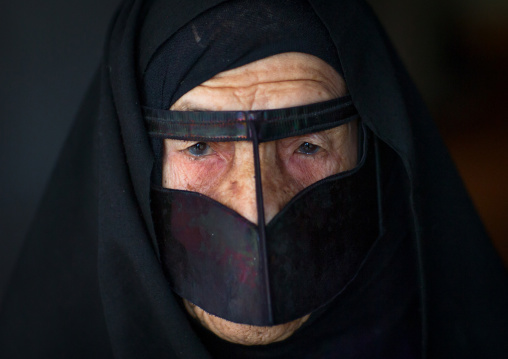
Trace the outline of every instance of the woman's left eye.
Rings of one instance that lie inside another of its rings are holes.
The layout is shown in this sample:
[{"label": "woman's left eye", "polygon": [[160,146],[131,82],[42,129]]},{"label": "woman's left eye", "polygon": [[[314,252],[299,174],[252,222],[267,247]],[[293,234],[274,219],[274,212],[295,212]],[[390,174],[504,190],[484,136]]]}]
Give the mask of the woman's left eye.
[{"label": "woman's left eye", "polygon": [[316,154],[321,148],[320,146],[313,144],[309,142],[303,142],[298,148],[296,152],[303,154],[308,155]]},{"label": "woman's left eye", "polygon": [[198,142],[191,146],[186,149],[192,156],[196,156],[197,157],[211,154],[213,150],[212,149],[207,143],[203,142]]}]

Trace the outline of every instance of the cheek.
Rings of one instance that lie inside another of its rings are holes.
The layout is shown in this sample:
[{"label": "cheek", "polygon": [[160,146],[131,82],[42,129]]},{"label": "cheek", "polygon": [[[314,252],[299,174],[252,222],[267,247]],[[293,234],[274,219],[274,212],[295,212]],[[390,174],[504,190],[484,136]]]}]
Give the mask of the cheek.
[{"label": "cheek", "polygon": [[192,191],[198,192],[206,194],[216,187],[219,179],[227,166],[224,160],[218,157],[212,158],[193,160],[182,154],[174,153],[166,155],[163,167],[163,186],[168,188]]},{"label": "cheek", "polygon": [[306,156],[294,155],[286,164],[288,174],[303,188],[307,187],[316,182],[322,179],[332,175],[340,171],[340,160],[337,159],[330,155],[318,157],[320,156],[306,158]]},{"label": "cheek", "polygon": [[313,184],[325,178],[341,172],[353,169],[357,162],[357,155],[356,140],[352,140],[341,144],[332,150],[325,153],[314,156],[298,155],[293,155],[283,164],[285,175],[284,183],[294,183],[291,187],[300,190]]},{"label": "cheek", "polygon": [[296,171],[286,163],[280,160],[276,160],[271,163],[262,163],[262,176],[263,194],[265,209],[265,217],[267,222],[281,210],[295,195],[306,187],[306,181],[295,174]]}]

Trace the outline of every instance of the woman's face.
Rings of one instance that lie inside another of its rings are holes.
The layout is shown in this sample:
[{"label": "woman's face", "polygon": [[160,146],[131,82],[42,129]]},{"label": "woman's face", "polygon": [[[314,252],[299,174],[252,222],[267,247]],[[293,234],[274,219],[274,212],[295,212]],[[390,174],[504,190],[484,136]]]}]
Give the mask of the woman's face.
[{"label": "woman's face", "polygon": [[[314,56],[300,53],[285,53],[266,58],[217,75],[186,93],[172,106],[170,110],[239,111],[285,108],[321,102],[346,95],[346,87],[343,79],[332,67]],[[163,187],[199,192],[231,208],[252,222],[257,223],[257,210],[252,143],[247,141],[229,142],[194,142],[166,139],[164,143],[163,172]],[[333,174],[353,168],[357,160],[357,134],[356,121],[327,131],[262,143],[259,148],[266,224],[300,191],[313,183]],[[237,343],[247,345],[267,344],[286,339],[308,319],[309,315],[288,323],[270,327],[262,327],[233,323],[205,312],[200,308],[184,300],[187,310],[207,328],[222,338]]]}]

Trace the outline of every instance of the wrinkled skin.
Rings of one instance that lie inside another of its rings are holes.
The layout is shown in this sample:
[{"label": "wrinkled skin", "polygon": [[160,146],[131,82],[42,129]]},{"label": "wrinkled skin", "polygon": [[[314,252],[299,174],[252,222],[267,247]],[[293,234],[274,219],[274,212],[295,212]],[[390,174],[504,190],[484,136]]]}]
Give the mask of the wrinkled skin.
[{"label": "wrinkled skin", "polygon": [[[345,81],[333,68],[318,58],[311,55],[299,53],[285,53],[266,58],[219,74],[186,93],[172,106],[170,110],[201,110],[214,111],[275,109],[303,105],[325,101],[346,95]],[[189,190],[204,194],[236,211],[252,222],[257,224],[257,214],[252,143],[247,141],[200,143],[166,139],[164,144],[163,185],[168,188]],[[356,164],[357,130],[355,122],[332,129],[307,135],[288,138],[261,144],[260,151],[265,218],[267,224],[299,191],[315,182],[333,174],[353,168]],[[186,310],[207,328],[223,339],[243,345],[257,345],[273,343],[288,338],[308,319],[308,315],[288,323],[269,327],[262,327],[234,323],[212,315],[184,299]]]}]

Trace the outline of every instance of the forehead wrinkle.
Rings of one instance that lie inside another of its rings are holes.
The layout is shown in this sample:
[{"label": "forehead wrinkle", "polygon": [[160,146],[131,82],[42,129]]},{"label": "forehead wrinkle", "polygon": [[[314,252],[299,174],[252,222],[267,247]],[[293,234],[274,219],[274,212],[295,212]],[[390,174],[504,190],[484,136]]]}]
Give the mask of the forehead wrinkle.
[{"label": "forehead wrinkle", "polygon": [[170,108],[171,110],[180,111],[193,111],[202,112],[209,111],[209,109],[207,109],[192,102],[193,101],[183,100],[182,102],[176,103]]},{"label": "forehead wrinkle", "polygon": [[[292,53],[272,56],[243,66],[238,68],[222,72],[192,89],[177,100],[171,109],[175,110],[192,111],[199,110],[203,111],[244,110],[242,111],[282,108],[318,102],[342,96],[348,93],[343,79],[335,70],[322,60],[311,55]],[[301,100],[293,101],[295,95]],[[308,95],[301,95],[307,90]]]},{"label": "forehead wrinkle", "polygon": [[311,74],[324,78],[334,77],[339,74],[330,66],[325,62],[319,58],[309,54],[294,52],[275,55],[255,61],[241,67],[225,71],[217,74],[209,80],[210,82],[220,81],[224,78],[236,78],[240,77],[244,80],[248,80],[252,77],[256,80],[249,80],[252,81],[262,82],[265,78],[269,78],[270,80],[279,78],[286,79],[290,78],[296,74],[299,76],[304,73]]},{"label": "forehead wrinkle", "polygon": [[242,75],[231,77],[224,77],[219,80],[212,78],[195,87],[195,88],[199,88],[199,87],[211,90],[216,89],[247,89],[256,86],[268,85],[287,84],[310,83],[314,83],[322,85],[328,88],[331,87],[345,87],[340,78],[336,79],[338,81],[334,81],[333,77],[327,76],[323,73],[295,72],[291,72],[283,71],[283,74],[277,74],[271,73],[267,76],[262,78],[258,76],[250,80],[249,75]]},{"label": "forehead wrinkle", "polygon": [[291,79],[271,80],[254,82],[250,84],[246,85],[233,85],[219,84],[215,85],[207,81],[206,81],[199,85],[194,88],[201,87],[212,89],[222,88],[226,89],[231,88],[247,88],[259,85],[270,84],[286,83],[301,82],[315,82],[321,84],[323,79],[328,80],[324,77],[321,79],[300,77]]},{"label": "forehead wrinkle", "polygon": [[[300,89],[307,88],[307,90],[313,92],[325,90],[329,94],[331,98],[340,96],[343,89],[324,81],[309,79],[298,79],[300,80],[276,81],[269,81],[257,83],[246,86],[214,86],[198,85],[187,94],[193,94],[193,96],[184,96],[171,107],[172,110],[191,111],[219,111],[223,109],[224,105],[238,104],[240,108],[232,110],[240,110],[244,111],[266,109],[266,105],[272,109],[269,105],[274,96],[285,96],[285,93],[292,90],[294,85],[300,86]],[[292,107],[290,106],[281,106],[284,107]]]}]

